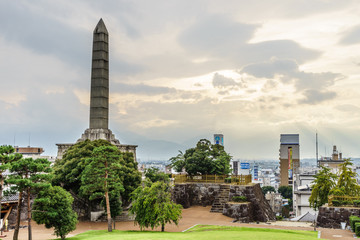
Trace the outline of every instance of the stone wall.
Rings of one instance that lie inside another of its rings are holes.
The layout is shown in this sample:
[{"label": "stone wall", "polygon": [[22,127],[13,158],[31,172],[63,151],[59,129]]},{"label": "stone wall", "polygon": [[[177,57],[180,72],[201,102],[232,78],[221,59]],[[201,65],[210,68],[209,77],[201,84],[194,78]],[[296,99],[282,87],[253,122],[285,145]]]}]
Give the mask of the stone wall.
[{"label": "stone wall", "polygon": [[[207,206],[212,205],[219,192],[221,184],[209,183],[184,183],[182,184],[175,184],[173,191],[172,198],[177,204],[181,204],[184,208],[188,208],[191,206],[196,205]],[[258,183],[253,185],[239,186],[235,185],[231,185],[230,188],[229,199],[232,199],[233,196],[246,196],[248,200],[251,204],[251,208],[249,207],[247,211],[252,214],[253,218],[249,216],[249,222],[251,218],[251,220],[264,222],[276,220],[275,214],[272,210],[268,202],[265,198]],[[245,217],[240,214],[239,219]],[[235,209],[229,211],[235,212]],[[226,214],[233,215],[230,212]]]},{"label": "stone wall", "polygon": [[274,221],[276,220],[276,216],[267,200],[265,198],[263,194],[259,184],[253,184],[255,185],[237,186],[235,185],[231,186],[230,190],[229,199],[232,199],[233,196],[246,196],[248,201],[252,203],[254,216],[256,216],[256,221],[265,222],[270,221]]},{"label": "stone wall", "polygon": [[341,228],[341,222],[346,222],[348,226],[349,224],[349,216],[353,215],[360,216],[360,208],[338,207],[320,207],[319,210],[317,221],[318,226],[326,228]]},{"label": "stone wall", "polygon": [[212,205],[215,199],[219,192],[220,188],[220,184],[204,183],[194,183],[196,184],[188,183],[182,184],[176,184],[173,190],[172,197],[175,202],[182,205],[185,208],[189,208],[190,206],[197,205],[205,206]]},{"label": "stone wall", "polygon": [[223,215],[233,218],[237,221],[240,222],[247,223],[252,222],[254,221],[252,204],[248,202],[249,203],[233,203],[229,202],[224,205],[223,211]]}]

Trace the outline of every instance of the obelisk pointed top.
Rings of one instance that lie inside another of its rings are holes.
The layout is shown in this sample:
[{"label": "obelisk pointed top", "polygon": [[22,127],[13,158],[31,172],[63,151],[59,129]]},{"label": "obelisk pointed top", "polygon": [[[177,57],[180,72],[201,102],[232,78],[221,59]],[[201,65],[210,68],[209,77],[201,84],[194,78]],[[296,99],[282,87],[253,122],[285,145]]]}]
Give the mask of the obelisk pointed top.
[{"label": "obelisk pointed top", "polygon": [[98,23],[94,30],[94,33],[103,33],[108,34],[108,32],[105,25],[103,20],[101,19],[103,18],[101,18]]}]

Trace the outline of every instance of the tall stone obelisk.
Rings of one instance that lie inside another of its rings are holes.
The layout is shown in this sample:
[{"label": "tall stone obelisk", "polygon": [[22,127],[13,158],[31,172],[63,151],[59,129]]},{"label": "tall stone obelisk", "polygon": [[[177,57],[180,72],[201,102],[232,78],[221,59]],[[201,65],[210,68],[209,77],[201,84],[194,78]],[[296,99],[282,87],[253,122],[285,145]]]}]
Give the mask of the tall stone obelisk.
[{"label": "tall stone obelisk", "polygon": [[93,35],[92,63],[91,80],[90,107],[90,129],[108,129],[109,109],[109,57],[108,36],[108,32],[104,23],[101,18],[94,30]]},{"label": "tall stone obelisk", "polygon": [[[136,149],[137,145],[130,145],[120,144],[120,141],[116,139],[112,131],[108,128],[109,118],[109,36],[105,25],[102,19],[100,19],[93,32],[92,64],[91,73],[90,109],[90,115],[89,128],[85,130],[80,139],[76,140],[79,142],[87,140],[96,140],[101,139],[106,140],[115,145],[123,152],[132,152],[136,161]],[[61,158],[68,148],[75,144],[70,143],[68,144],[56,144],[58,147],[58,153],[57,158]]]}]

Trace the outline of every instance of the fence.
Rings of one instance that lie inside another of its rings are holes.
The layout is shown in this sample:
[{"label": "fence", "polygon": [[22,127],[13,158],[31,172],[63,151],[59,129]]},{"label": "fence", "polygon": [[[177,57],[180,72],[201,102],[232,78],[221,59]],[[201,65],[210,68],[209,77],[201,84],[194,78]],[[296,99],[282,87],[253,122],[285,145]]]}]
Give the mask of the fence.
[{"label": "fence", "polygon": [[360,200],[360,197],[341,196],[331,195],[328,198],[328,206],[333,206],[333,200],[340,201],[342,203],[351,203],[355,200]]},{"label": "fence", "polygon": [[222,183],[238,185],[246,185],[250,183],[251,183],[252,175],[236,175],[238,176],[230,175],[194,175],[180,174],[178,175],[173,175],[174,181],[176,183],[185,183],[189,182],[204,183]]}]

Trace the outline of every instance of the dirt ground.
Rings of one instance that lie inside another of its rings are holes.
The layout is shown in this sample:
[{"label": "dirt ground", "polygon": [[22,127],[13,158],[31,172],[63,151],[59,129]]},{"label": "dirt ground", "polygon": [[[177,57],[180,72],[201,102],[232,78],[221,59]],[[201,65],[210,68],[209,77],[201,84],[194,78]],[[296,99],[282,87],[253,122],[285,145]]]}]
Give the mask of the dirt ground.
[{"label": "dirt ground", "polygon": [[[269,228],[283,229],[300,230],[315,230],[309,224],[290,222],[279,222],[268,224],[264,223],[256,224],[231,223],[233,219],[225,216],[220,213],[210,213],[210,207],[195,206],[187,209],[183,209],[182,218],[177,226],[173,224],[166,225],[165,231],[172,232],[178,232],[183,231],[197,224],[223,225],[248,227]],[[317,230],[321,231],[321,238],[326,239],[336,239],[347,240],[354,239],[353,234],[348,230],[317,228]],[[68,237],[90,230],[102,230],[107,229],[107,222],[82,222],[77,225],[77,229],[69,234]],[[47,229],[42,225],[38,225],[33,222],[32,227],[34,240],[43,240],[54,239],[53,230],[51,229]],[[134,225],[134,222],[116,222],[116,229],[121,230],[139,230],[139,227]],[[23,227],[20,231],[19,239],[24,240],[28,239],[28,229]],[[13,230],[5,233],[8,236],[2,239],[6,240],[11,240],[13,235]],[[22,223],[22,225],[26,225],[26,223]],[[158,231],[161,229],[155,229]]]}]

